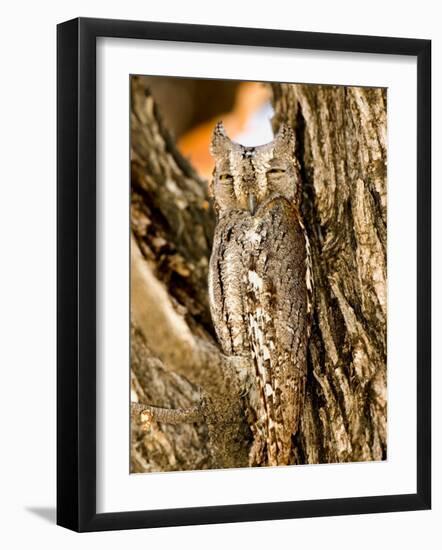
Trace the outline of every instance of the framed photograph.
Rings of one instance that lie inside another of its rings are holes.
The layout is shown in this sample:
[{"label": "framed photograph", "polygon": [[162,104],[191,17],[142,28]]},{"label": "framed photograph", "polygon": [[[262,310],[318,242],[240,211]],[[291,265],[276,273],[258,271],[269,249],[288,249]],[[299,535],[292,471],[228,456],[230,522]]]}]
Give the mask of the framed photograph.
[{"label": "framed photograph", "polygon": [[78,18],[58,25],[58,41],[58,244],[57,523],[76,532],[429,509],[431,505],[430,392],[430,87],[431,43],[427,40]]}]

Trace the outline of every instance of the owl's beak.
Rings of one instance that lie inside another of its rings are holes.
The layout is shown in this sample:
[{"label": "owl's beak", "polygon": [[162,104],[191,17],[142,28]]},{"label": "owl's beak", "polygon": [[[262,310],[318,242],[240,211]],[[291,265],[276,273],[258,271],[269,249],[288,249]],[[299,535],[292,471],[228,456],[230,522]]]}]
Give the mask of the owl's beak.
[{"label": "owl's beak", "polygon": [[256,210],[256,197],[254,193],[249,193],[248,196],[248,207],[251,214],[253,216]]}]

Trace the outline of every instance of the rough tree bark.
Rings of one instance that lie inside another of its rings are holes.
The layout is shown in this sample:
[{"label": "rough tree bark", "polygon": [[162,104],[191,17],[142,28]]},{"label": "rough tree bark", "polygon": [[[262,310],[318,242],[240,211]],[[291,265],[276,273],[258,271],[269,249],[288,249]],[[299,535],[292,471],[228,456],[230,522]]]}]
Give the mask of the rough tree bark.
[{"label": "rough tree bark", "polygon": [[[283,120],[294,126],[304,188],[303,211],[312,250],[314,290],[314,316],[310,342],[306,401],[299,431],[294,439],[295,463],[311,463],[379,460],[386,458],[387,424],[386,382],[386,90],[374,89],[277,84],[272,86],[275,112],[274,128]],[[133,406],[132,472],[246,466],[251,437],[241,406],[241,365],[223,357],[217,344],[209,314],[207,296],[207,271],[215,218],[208,200],[207,187],[177,150],[142,79],[132,79],[132,189],[131,212],[132,238],[132,380]]]}]

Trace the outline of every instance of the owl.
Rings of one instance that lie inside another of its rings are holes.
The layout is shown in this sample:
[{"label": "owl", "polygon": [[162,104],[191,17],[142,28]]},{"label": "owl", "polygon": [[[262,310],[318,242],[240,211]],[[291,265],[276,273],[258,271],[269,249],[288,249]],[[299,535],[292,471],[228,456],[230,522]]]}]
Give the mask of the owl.
[{"label": "owl", "polygon": [[215,233],[209,268],[209,298],[212,320],[223,352],[229,356],[249,357],[249,369],[246,374],[245,409],[253,440],[250,445],[249,466],[272,466],[293,464],[292,437],[297,431],[305,390],[307,342],[308,336],[311,293],[308,242],[301,217],[300,205],[301,187],[295,152],[294,130],[283,124],[273,141],[264,145],[249,147],[233,142],[226,134],[222,123],[218,123],[213,132],[211,151],[215,164],[210,190],[217,218]]}]

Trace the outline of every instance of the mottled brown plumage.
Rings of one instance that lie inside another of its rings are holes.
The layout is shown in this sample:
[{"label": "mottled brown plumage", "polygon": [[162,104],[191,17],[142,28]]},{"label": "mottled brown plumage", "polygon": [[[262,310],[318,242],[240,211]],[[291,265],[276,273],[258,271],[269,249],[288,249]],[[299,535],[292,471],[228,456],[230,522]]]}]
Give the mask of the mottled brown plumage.
[{"label": "mottled brown plumage", "polygon": [[218,218],[210,263],[209,282],[209,296],[213,322],[224,353],[230,356],[250,356],[250,371],[246,374],[247,388],[245,399],[248,420],[253,436],[249,457],[250,465],[277,465],[290,464],[292,459],[292,436],[296,432],[303,403],[306,369],[306,354],[309,320],[309,295],[310,291],[308,243],[302,222],[299,205],[299,176],[294,155],[294,137],[291,129],[284,125],[271,143],[255,147],[246,147],[230,141],[220,124],[215,128],[212,144],[212,152],[216,162],[211,190]]}]

